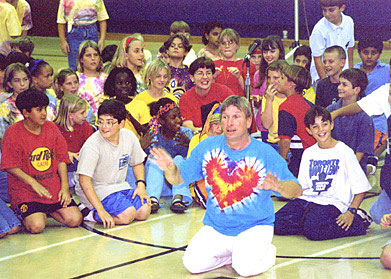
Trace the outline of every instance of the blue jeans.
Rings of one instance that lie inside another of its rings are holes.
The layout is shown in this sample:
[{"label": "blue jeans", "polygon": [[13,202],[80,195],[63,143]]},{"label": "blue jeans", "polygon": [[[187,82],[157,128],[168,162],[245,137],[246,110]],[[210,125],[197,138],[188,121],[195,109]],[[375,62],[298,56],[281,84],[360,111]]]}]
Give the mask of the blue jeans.
[{"label": "blue jeans", "polygon": [[92,40],[98,43],[99,36],[98,33],[98,29],[96,24],[90,24],[92,25],[78,26],[73,26],[71,31],[66,34],[66,39],[70,49],[70,51],[68,54],[68,63],[69,67],[76,71],[77,69],[77,65],[78,49],[81,43],[86,40]]},{"label": "blue jeans", "polygon": [[[161,196],[168,196],[183,195],[183,202],[188,203],[192,203],[192,198],[190,192],[189,186],[184,183],[177,185],[172,185],[167,182],[164,177],[164,172],[154,163],[149,160],[148,159],[145,166],[147,189],[147,193],[149,197],[155,197],[159,200]],[[178,155],[174,158],[174,162],[177,166],[184,161],[183,157]]]},{"label": "blue jeans", "polygon": [[391,201],[385,190],[382,190],[376,201],[373,203],[369,211],[370,216],[371,216],[375,223],[380,224],[381,219],[384,214],[390,214],[391,212]]},{"label": "blue jeans", "polygon": [[336,219],[341,213],[339,209],[332,205],[322,205],[300,199],[296,199],[290,201],[275,214],[274,233],[277,235],[303,235],[311,240],[323,240],[362,235],[366,235],[366,228],[365,226],[359,217],[355,216],[353,222],[347,232],[336,223]]},{"label": "blue jeans", "polygon": [[4,201],[5,202],[10,202],[10,200],[8,192],[8,185],[7,172],[0,171],[0,199]]}]

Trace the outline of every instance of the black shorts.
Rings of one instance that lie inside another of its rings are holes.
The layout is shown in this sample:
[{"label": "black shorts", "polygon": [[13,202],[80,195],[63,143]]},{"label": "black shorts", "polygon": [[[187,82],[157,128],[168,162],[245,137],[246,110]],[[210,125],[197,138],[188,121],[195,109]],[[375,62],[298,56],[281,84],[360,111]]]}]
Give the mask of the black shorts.
[{"label": "black shorts", "polygon": [[[16,210],[16,214],[22,217],[23,219],[30,215],[35,213],[40,212],[48,214],[63,208],[63,207],[60,202],[52,204],[48,204],[37,202],[25,202],[27,203],[22,203],[18,205]],[[73,206],[77,206],[77,205],[72,198],[70,205],[69,203],[68,207]]]}]

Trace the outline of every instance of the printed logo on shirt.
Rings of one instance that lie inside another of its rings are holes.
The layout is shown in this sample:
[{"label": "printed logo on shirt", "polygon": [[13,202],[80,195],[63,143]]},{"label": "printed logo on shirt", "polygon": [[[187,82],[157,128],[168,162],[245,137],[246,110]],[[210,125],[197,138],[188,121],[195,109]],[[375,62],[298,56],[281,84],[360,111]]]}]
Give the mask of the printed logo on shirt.
[{"label": "printed logo on shirt", "polygon": [[54,154],[46,147],[38,147],[32,151],[30,157],[29,155],[29,160],[31,164],[34,168],[35,169],[40,172],[48,170],[51,166],[52,164],[52,160],[54,160]]},{"label": "printed logo on shirt", "polygon": [[331,186],[333,179],[331,178],[327,178],[328,175],[333,176],[338,172],[339,168],[339,159],[334,159],[330,160],[310,160],[309,172],[309,176],[312,181],[312,187],[313,191],[318,193],[319,196],[323,192],[327,191]]},{"label": "printed logo on shirt", "polygon": [[126,167],[129,163],[129,155],[127,154],[123,155],[122,156],[119,160],[119,169],[122,169]]},{"label": "printed logo on shirt", "polygon": [[207,154],[203,165],[206,172],[206,182],[211,188],[211,193],[214,197],[213,202],[217,202],[217,204],[222,211],[226,208],[245,205],[251,203],[251,197],[258,195],[254,192],[254,188],[258,185],[262,184],[266,175],[266,171],[263,164],[255,158],[251,158],[247,157],[238,161],[231,161],[225,153],[217,149]]}]

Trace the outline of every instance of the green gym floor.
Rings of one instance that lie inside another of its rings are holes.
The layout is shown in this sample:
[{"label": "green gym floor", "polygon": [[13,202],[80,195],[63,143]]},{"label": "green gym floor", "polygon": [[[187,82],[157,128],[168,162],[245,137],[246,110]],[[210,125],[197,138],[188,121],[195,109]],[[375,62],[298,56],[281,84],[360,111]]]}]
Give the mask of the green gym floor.
[{"label": "green gym floor", "polygon": [[[53,219],[49,219],[47,227],[42,234],[32,235],[23,231],[0,240],[0,278],[162,278],[178,279],[187,278],[241,278],[229,265],[204,274],[192,275],[183,267],[182,258],[186,246],[192,237],[201,228],[204,210],[193,205],[185,214],[178,215],[171,212],[168,207],[169,200],[164,199],[165,205],[157,214],[151,215],[147,221],[133,223],[126,226],[118,226],[112,229],[104,229],[100,224],[86,223],[81,227],[71,229],[62,226]],[[378,258],[381,252],[381,247],[391,238],[391,230],[386,231],[372,223],[366,236],[353,237],[324,241],[310,241],[301,236],[274,236],[273,243],[277,248],[276,265],[269,271],[253,278],[310,279],[314,278],[337,279],[391,278],[391,272],[383,269]],[[33,57],[44,59],[52,65],[55,70],[67,66],[66,57],[61,53],[58,38],[33,37],[36,46]],[[379,192],[378,180],[379,169],[375,176],[369,177],[374,191],[363,201],[362,208],[368,210],[377,197],[372,194]],[[155,56],[161,43],[146,42],[146,46]],[[382,60],[387,63],[391,55],[389,49],[383,53]],[[275,210],[281,208],[285,203],[274,198]],[[242,57],[248,46],[242,46],[237,57]],[[198,44],[194,44],[196,52],[202,47]],[[359,57],[355,52],[355,63],[359,62]],[[107,41],[107,45],[118,41]]]}]

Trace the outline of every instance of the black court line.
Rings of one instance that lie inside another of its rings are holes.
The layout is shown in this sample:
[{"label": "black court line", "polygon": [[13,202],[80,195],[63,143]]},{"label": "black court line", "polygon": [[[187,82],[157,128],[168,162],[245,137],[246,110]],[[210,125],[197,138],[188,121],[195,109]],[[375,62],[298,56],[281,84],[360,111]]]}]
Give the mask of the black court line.
[{"label": "black court line", "polygon": [[170,250],[155,254],[145,257],[130,261],[126,262],[116,265],[105,268],[88,273],[74,277],[72,277],[72,279],[83,278],[97,274],[102,273],[107,271],[125,266],[132,264],[150,259],[168,254],[175,252],[184,250],[185,246],[183,247],[175,248]]},{"label": "black court line", "polygon": [[[171,250],[177,250],[177,249],[181,250],[181,248],[177,248],[173,247],[159,245],[148,243],[132,240],[116,236],[97,230],[96,229],[89,226],[84,223],[82,223],[81,226],[82,227],[89,231],[97,234],[102,236],[114,239],[121,241],[127,242],[135,244],[138,244],[151,247],[158,248],[166,249]],[[184,246],[184,248],[182,248],[183,250],[188,246]]]},{"label": "black court line", "polygon": [[278,258],[295,259],[315,259],[334,260],[339,260],[343,259],[350,260],[378,260],[381,258],[379,257],[316,257],[298,256],[278,256],[279,255],[275,256]]}]

